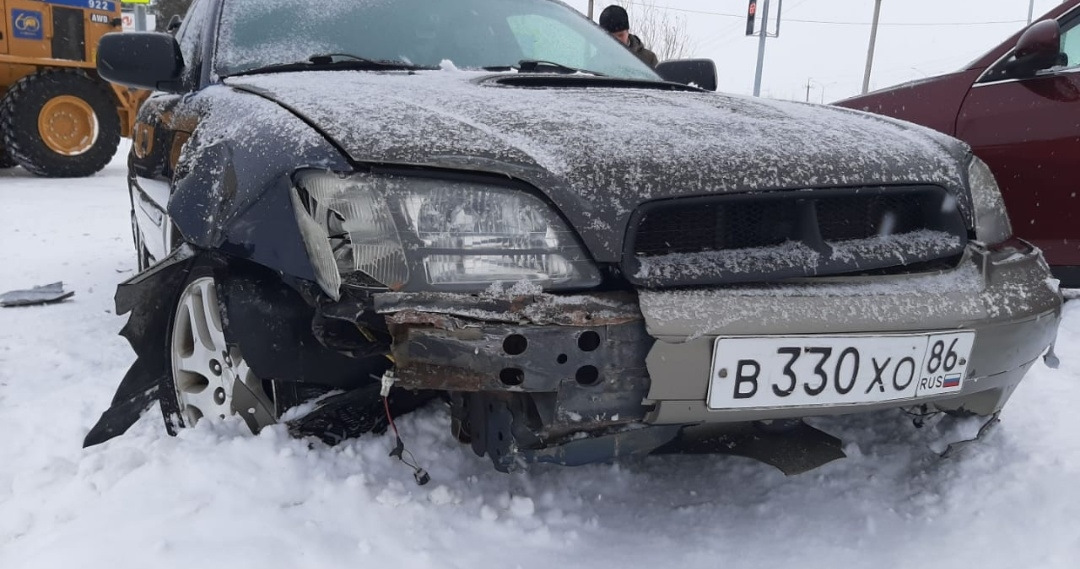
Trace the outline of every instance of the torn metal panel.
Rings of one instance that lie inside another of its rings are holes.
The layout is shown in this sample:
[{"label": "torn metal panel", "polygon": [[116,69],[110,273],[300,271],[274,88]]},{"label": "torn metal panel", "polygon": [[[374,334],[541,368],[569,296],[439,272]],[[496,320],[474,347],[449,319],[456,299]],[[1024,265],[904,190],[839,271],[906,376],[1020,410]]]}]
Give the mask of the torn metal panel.
[{"label": "torn metal panel", "polygon": [[430,389],[456,392],[479,391],[498,391],[505,390],[505,386],[499,383],[497,378],[466,369],[412,362],[406,365],[400,365],[395,368],[396,378],[395,385],[407,389]]},{"label": "torn metal panel", "polygon": [[541,416],[543,425],[538,431],[546,437],[640,420],[647,410],[641,403],[650,385],[644,358],[654,341],[646,332],[632,294],[618,293],[572,296],[543,294],[509,297],[388,293],[374,295],[377,311],[384,313],[394,341],[392,350],[399,387],[414,389],[432,389],[456,392],[516,392],[547,396],[534,398],[535,411]]},{"label": "torn metal panel", "polygon": [[620,424],[642,419],[647,410],[642,404],[650,383],[644,358],[653,342],[640,321],[616,326],[577,328],[558,326],[522,326],[492,325],[447,330],[424,326],[391,324],[395,339],[392,349],[398,386],[409,389],[431,389],[455,392],[511,392],[552,395],[536,404],[544,418],[544,434],[552,435],[578,429]]},{"label": "torn metal panel", "polygon": [[166,343],[168,322],[172,316],[172,305],[178,290],[189,270],[194,253],[186,244],[152,267],[119,285],[115,294],[116,314],[131,314],[120,334],[127,339],[138,357],[120,383],[109,407],[84,439],[84,447],[98,444],[124,433],[155,400],[158,387],[168,372],[168,364],[162,348]]},{"label": "torn metal panel", "polygon": [[169,255],[146,270],[121,283],[117,288],[114,299],[117,316],[130,312],[144,302],[154,298],[165,300],[155,293],[163,292],[162,286],[180,285],[178,281],[185,275],[195,254],[193,247],[187,244],[183,244],[173,251]]},{"label": "torn metal panel", "polygon": [[135,423],[142,414],[158,401],[158,387],[161,381],[160,373],[164,372],[163,368],[155,364],[148,358],[138,358],[130,368],[121,382],[109,408],[105,410],[101,416],[84,438],[83,446],[87,447],[102,443],[123,433]]},{"label": "torn metal panel", "polygon": [[[644,359],[654,341],[647,333],[632,295],[618,293],[568,297],[544,294],[508,297],[423,294],[375,293],[376,311],[383,313],[393,339],[392,351],[398,388],[450,391],[459,436],[468,439],[477,453],[489,456],[498,470],[512,470],[521,462],[553,462],[563,464],[581,464],[649,451],[671,440],[678,430],[665,427],[656,431],[612,434],[612,429],[624,429],[643,420],[649,408],[642,404],[650,383]],[[586,434],[567,443],[549,444]]]},{"label": "torn metal panel", "polygon": [[422,312],[414,310],[406,310],[393,313],[386,316],[387,323],[391,325],[412,325],[429,326],[440,329],[447,330],[461,330],[471,325],[469,321],[446,314],[442,314]]},{"label": "torn metal panel", "polygon": [[536,402],[544,419],[543,433],[548,436],[571,431],[641,420],[648,409],[641,404],[650,383],[644,359],[653,341],[645,332],[641,321],[617,326],[578,328],[559,326],[517,326],[495,325],[450,330],[396,324],[391,326],[396,340],[392,349],[398,386],[409,389],[431,389],[458,392],[512,392],[536,394],[545,393],[552,397]]},{"label": "torn metal panel", "polygon": [[536,423],[535,416],[530,413],[530,402],[524,395],[503,393],[486,394],[480,393],[455,397],[452,406],[455,415],[463,418],[462,429],[477,456],[488,456],[497,470],[507,472],[517,469],[520,463],[524,461],[518,451],[521,447],[537,447],[542,445],[535,431]]},{"label": "torn metal panel", "polygon": [[390,321],[396,319],[403,323],[416,323],[418,316],[409,312],[447,315],[470,321],[513,323],[529,323],[539,325],[582,326],[603,326],[623,324],[641,319],[636,294],[625,292],[609,292],[584,295],[558,295],[545,293],[513,296],[509,295],[470,295],[446,293],[380,293],[373,295],[375,312],[392,315]]}]

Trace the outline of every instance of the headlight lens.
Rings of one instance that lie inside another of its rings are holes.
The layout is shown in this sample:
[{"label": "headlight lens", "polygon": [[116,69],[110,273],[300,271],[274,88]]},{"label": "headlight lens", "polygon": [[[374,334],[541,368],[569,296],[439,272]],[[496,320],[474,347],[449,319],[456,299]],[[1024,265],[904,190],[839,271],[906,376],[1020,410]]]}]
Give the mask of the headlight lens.
[{"label": "headlight lens", "polygon": [[402,245],[384,197],[377,192],[368,191],[350,179],[327,173],[303,173],[297,177],[298,188],[293,193],[294,206],[309,255],[313,263],[318,284],[336,301],[340,296],[341,275],[359,271],[392,288],[401,288],[407,280],[409,274]]},{"label": "headlight lens", "polygon": [[976,238],[984,243],[991,244],[1001,243],[1012,236],[1012,229],[998,185],[989,167],[978,157],[973,156],[969,165],[968,178],[975,214]]},{"label": "headlight lens", "polygon": [[336,273],[319,279],[324,289],[340,287],[340,275],[360,271],[393,289],[476,291],[497,282],[529,281],[548,289],[586,288],[600,283],[599,273],[578,244],[576,237],[546,203],[520,190],[460,182],[357,174],[346,177],[326,172],[306,171],[297,174],[295,195],[302,228],[315,223],[321,231],[305,231],[308,249],[318,274],[329,270],[331,256]]}]

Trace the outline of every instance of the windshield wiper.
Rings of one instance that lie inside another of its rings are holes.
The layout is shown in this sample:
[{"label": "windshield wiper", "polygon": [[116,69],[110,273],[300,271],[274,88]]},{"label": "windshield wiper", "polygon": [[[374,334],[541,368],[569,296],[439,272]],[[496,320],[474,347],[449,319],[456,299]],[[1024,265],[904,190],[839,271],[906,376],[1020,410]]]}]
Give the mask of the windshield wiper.
[{"label": "windshield wiper", "polygon": [[577,68],[546,60],[524,59],[519,61],[517,65],[513,66],[490,66],[481,68],[487,71],[506,71],[515,70],[522,73],[558,73],[567,74],[582,73],[606,78],[605,74],[590,70]]},{"label": "windshield wiper", "polygon": [[439,68],[416,65],[405,61],[381,60],[374,60],[346,53],[313,54],[307,60],[287,63],[281,63],[262,66],[229,74],[229,76],[237,76],[266,73],[314,70],[328,70],[332,69],[376,71],[389,70],[434,70]]}]

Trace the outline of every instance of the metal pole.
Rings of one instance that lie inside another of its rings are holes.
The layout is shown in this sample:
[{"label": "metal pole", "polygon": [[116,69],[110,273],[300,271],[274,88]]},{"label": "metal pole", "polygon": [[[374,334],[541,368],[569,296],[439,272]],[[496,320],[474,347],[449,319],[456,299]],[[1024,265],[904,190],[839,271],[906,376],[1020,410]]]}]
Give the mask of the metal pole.
[{"label": "metal pole", "polygon": [[594,0],[589,0],[588,5],[588,10],[587,15],[590,20],[592,20],[594,15]]},{"label": "metal pole", "polygon": [[135,6],[134,15],[135,16],[134,21],[136,31],[147,31],[146,6],[141,4]]},{"label": "metal pole", "polygon": [[763,69],[766,39],[767,33],[769,6],[769,0],[764,0],[762,13],[761,28],[759,36],[759,42],[757,64],[753,92],[753,96],[760,96],[760,89]]},{"label": "metal pole", "polygon": [[1027,19],[1027,24],[1031,24],[1033,16],[1034,2],[1036,0],[1030,0],[1029,5],[1029,9]]},{"label": "metal pole", "polygon": [[776,29],[776,33],[774,37],[778,38],[779,36],[780,26],[782,14],[782,8],[783,0],[779,0],[777,12],[776,16],[777,18]]},{"label": "metal pole", "polygon": [[868,91],[871,72],[874,53],[882,0],[875,0],[875,8],[869,45],[866,65],[862,87],[862,94],[866,94]]}]

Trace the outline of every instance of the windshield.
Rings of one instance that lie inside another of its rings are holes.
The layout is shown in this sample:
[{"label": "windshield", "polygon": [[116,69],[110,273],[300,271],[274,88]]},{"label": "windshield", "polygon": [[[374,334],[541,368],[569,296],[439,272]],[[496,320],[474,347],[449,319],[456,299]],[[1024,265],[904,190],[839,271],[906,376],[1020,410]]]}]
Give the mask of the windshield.
[{"label": "windshield", "polygon": [[660,80],[654,72],[609,35],[563,3],[546,0],[327,0],[316,2],[293,0],[225,0],[215,58],[217,75],[225,76],[276,64],[304,61],[316,54],[349,54],[371,60],[398,61],[417,66],[437,66],[447,60],[458,68],[517,67],[520,60],[539,60],[616,77]]}]

